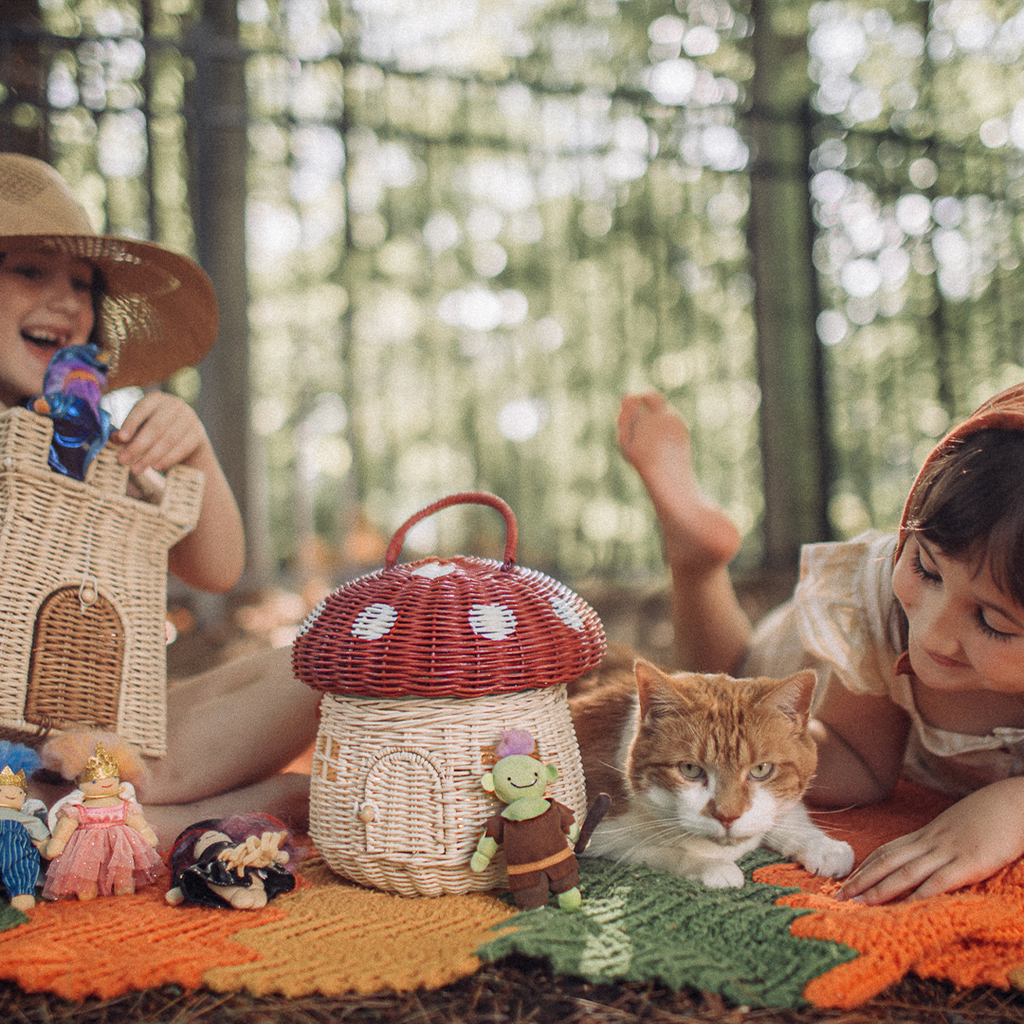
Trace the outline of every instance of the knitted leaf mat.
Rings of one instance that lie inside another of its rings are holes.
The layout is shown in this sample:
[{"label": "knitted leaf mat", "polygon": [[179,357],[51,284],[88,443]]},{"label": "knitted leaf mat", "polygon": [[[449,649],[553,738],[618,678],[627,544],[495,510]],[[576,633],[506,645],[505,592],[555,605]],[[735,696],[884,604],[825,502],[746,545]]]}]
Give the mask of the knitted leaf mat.
[{"label": "knitted leaf mat", "polygon": [[[873,907],[833,899],[838,882],[817,878],[761,849],[740,860],[748,881],[741,889],[714,890],[642,868],[584,859],[581,868],[584,905],[576,914],[559,913],[550,907],[517,915],[509,928],[477,952],[490,961],[514,952],[547,960],[554,971],[592,981],[655,981],[673,988],[685,986],[716,993],[737,1004],[778,1008],[817,1007],[848,1009],[860,1006],[909,974],[961,986],[1024,987],[1024,861],[1010,865],[986,881],[949,894]],[[817,814],[817,819],[832,834],[851,843],[859,861],[878,845],[923,826],[950,804],[946,798],[902,782],[887,802],[867,808]]]},{"label": "knitted leaf mat", "polygon": [[39,904],[25,917],[7,906],[0,920],[0,972],[0,979],[13,981],[25,992],[48,992],[69,1000],[110,999],[127,992],[170,984],[225,993],[247,991],[256,996],[279,995],[291,998],[438,988],[474,973],[481,964],[474,951],[494,924],[506,920],[515,910],[491,894],[421,898],[406,898],[363,888],[337,877],[318,857],[303,864],[299,887],[256,912],[186,906],[169,907],[164,900],[167,878],[130,896]]},{"label": "knitted leaf mat", "polygon": [[[441,988],[475,973],[482,963],[517,953],[547,961],[554,972],[590,982],[637,981],[714,993],[735,1004],[779,1008],[855,1008],[910,974],[967,988],[1024,986],[1024,864],[1011,865],[983,883],[941,896],[878,907],[835,901],[836,882],[813,877],[762,849],[741,860],[748,882],[740,889],[711,890],[664,873],[586,858],[581,862],[582,909],[564,913],[555,905],[517,914],[506,896],[484,893],[434,898],[398,896],[360,887],[336,876],[318,857],[302,865],[299,887],[256,912],[168,906],[163,899],[167,879],[132,896],[37,905],[27,917],[0,903],[0,976],[27,992],[46,992],[69,1000],[104,999],[163,986],[295,999]],[[922,826],[949,804],[942,797],[903,783],[890,800],[875,807],[821,815],[818,821],[853,845],[859,860],[884,841]]]}]

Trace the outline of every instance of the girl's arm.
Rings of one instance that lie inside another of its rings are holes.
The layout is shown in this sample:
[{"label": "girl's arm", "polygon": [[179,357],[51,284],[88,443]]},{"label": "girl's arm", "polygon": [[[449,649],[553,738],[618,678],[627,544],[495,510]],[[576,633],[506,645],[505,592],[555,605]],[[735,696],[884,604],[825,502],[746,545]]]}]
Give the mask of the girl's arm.
[{"label": "girl's arm", "polygon": [[204,591],[225,592],[236,584],[244,566],[244,536],[241,518],[236,502],[202,424],[194,410],[180,398],[161,392],[153,392],[140,399],[113,438],[125,446],[118,459],[139,475],[148,467],[164,473],[173,465],[188,465],[203,472],[205,480],[202,506],[196,527],[170,550],[168,560],[170,571],[188,584]]},{"label": "girl's arm", "polygon": [[938,816],[922,829],[887,843],[868,856],[860,867],[846,879],[837,894],[838,898],[855,898],[871,905],[906,896],[921,898],[953,890],[989,877],[1002,867],[1024,855],[1024,778],[1015,777],[991,784],[963,798]]},{"label": "girl's arm", "polygon": [[818,745],[818,767],[807,794],[808,801],[816,806],[833,808],[874,803],[884,799],[890,794],[900,774],[910,725],[909,715],[886,697],[852,694],[836,678],[829,678],[815,710],[810,730]]}]

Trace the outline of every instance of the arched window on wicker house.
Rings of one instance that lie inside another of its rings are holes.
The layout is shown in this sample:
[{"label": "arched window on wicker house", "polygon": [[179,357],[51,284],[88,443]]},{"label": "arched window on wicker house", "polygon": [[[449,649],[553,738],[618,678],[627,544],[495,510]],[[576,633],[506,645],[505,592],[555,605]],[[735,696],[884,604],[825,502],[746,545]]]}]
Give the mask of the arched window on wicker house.
[{"label": "arched window on wicker house", "polygon": [[417,751],[397,749],[381,754],[368,769],[365,780],[363,810],[367,819],[365,833],[366,853],[373,854],[443,855],[446,851],[444,820],[444,795],[446,788],[442,773],[432,759]]},{"label": "arched window on wicker house", "polygon": [[55,591],[41,604],[35,625],[29,668],[24,717],[26,721],[43,729],[85,726],[112,730],[117,728],[118,712],[124,655],[124,628],[116,609],[108,599],[92,590],[83,595],[83,588],[64,587]]}]

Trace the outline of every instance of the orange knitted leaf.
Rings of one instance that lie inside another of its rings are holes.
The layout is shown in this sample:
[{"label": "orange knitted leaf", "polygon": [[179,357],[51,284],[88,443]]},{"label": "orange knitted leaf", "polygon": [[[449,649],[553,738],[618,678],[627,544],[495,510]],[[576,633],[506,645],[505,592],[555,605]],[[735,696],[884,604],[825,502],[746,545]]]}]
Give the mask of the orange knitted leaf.
[{"label": "orange knitted leaf", "polygon": [[[1009,988],[1008,972],[1024,965],[1024,865],[1017,862],[983,882],[951,893],[925,899],[870,906],[831,898],[839,883],[814,877],[795,864],[775,864],[756,870],[754,877],[758,882],[798,887],[803,892],[782,897],[778,903],[813,911],[795,920],[790,929],[793,936],[839,942],[860,952],[860,957],[836,967],[808,983],[803,994],[813,1005],[852,1009],[911,972],[919,976],[947,980],[964,987],[987,985]],[[875,806],[818,816],[819,823],[854,846],[858,862],[884,842],[922,827],[953,801],[918,787],[902,782],[888,801]]]},{"label": "orange knitted leaf", "polygon": [[[790,928],[794,936],[837,941],[857,949],[862,955],[829,971],[808,983],[803,994],[810,1002],[822,1007],[853,1008],[911,972],[919,976],[948,980],[962,987],[985,985],[1008,988],[1008,971],[1024,963],[1024,923],[1019,912],[1024,891],[1019,888],[1002,898],[971,892],[970,888],[957,893],[877,907],[841,903],[842,910],[828,910],[798,918]],[[804,906],[803,896],[785,898],[787,905]]]},{"label": "orange knitted leaf", "polygon": [[194,907],[169,907],[164,900],[164,887],[156,885],[129,896],[99,898],[89,901],[68,900],[53,904],[38,904],[28,914],[30,922],[0,934],[0,977],[11,980],[26,992],[48,991],[68,1000],[81,1000],[87,997],[112,998],[125,992],[174,983],[190,989],[198,988],[211,963],[238,964],[258,958],[259,954],[230,940],[233,934],[260,921],[273,921],[285,915],[276,903],[254,913]]}]

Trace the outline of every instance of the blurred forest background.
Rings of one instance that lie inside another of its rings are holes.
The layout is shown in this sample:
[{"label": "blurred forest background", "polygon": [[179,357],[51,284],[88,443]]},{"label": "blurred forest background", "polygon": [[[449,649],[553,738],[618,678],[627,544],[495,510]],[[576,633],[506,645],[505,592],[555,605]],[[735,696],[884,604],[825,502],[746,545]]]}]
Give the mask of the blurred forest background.
[{"label": "blurred forest background", "polygon": [[[166,384],[198,407],[244,508],[249,538],[248,588],[339,581],[381,565],[384,544],[407,516],[441,496],[462,489],[490,489],[511,503],[521,527],[518,560],[579,588],[633,586],[661,578],[661,544],[648,500],[615,446],[614,419],[625,390],[660,388],[691,423],[699,477],[745,531],[739,569],[792,571],[799,543],[893,526],[922,455],[953,420],[1024,373],[1024,16],[1019,3],[996,0],[17,0],[4,0],[0,34],[0,147],[46,158],[65,175],[102,231],[154,239],[198,256],[217,286],[223,320],[218,345],[202,366]],[[493,512],[460,507],[426,519],[409,534],[405,557],[459,551],[500,557],[503,524]]]}]

